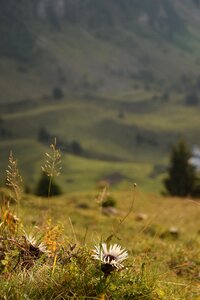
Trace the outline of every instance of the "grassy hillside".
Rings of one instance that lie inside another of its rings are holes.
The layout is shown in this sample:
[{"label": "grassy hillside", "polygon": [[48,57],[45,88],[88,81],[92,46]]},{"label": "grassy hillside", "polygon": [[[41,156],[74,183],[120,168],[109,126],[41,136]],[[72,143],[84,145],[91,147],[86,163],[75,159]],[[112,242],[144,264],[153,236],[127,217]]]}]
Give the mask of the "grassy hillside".
[{"label": "grassy hillside", "polygon": [[[200,38],[198,29],[199,21],[197,17],[198,3],[183,1],[161,1],[159,5],[146,1],[142,4],[138,1],[125,2],[88,1],[83,4],[77,0],[73,5],[67,0],[63,2],[68,10],[63,10],[63,16],[60,9],[48,0],[49,6],[43,6],[45,14],[41,15],[41,5],[45,5],[43,1],[34,2],[34,6],[19,6],[19,13],[10,12],[9,5],[15,5],[13,1],[3,1],[2,10],[6,9],[4,18],[0,22],[12,22],[17,24],[8,35],[8,42],[18,35],[23,24],[27,25],[26,37],[18,51],[22,54],[29,40],[29,34],[34,37],[30,52],[31,58],[24,60],[8,53],[1,52],[0,61],[0,130],[1,170],[5,169],[9,152],[11,148],[20,160],[23,173],[33,188],[39,175],[43,154],[56,135],[59,146],[70,145],[75,141],[81,146],[82,153],[78,156],[69,151],[63,150],[63,162],[66,167],[63,176],[62,185],[65,190],[75,190],[78,180],[83,179],[85,188],[92,188],[99,180],[117,172],[121,174],[120,186],[131,180],[140,182],[144,188],[160,190],[161,182],[166,165],[170,147],[180,137],[185,137],[190,145],[198,143],[199,129],[198,111],[200,102],[199,77],[199,60]],[[45,129],[49,136],[48,142],[39,138],[41,129]],[[58,100],[53,93],[58,88],[64,96]],[[9,31],[8,27],[2,27],[1,36],[6,33],[5,29]],[[25,17],[25,10],[29,10],[30,18]],[[191,104],[191,96],[196,92],[196,97]]]},{"label": "grassy hillside", "polygon": [[[184,137],[191,143],[198,143],[196,138],[199,134],[198,126],[199,122],[198,111],[196,107],[189,107],[182,104],[182,97],[174,94],[173,104],[163,103],[161,99],[156,99],[152,101],[152,97],[145,92],[137,94],[145,100],[136,100],[131,102],[130,100],[109,99],[93,97],[88,98],[82,97],[68,96],[61,100],[47,99],[32,100],[27,107],[21,108],[17,104],[12,112],[5,105],[1,128],[7,129],[8,135],[3,138],[0,144],[2,155],[1,168],[6,169],[8,155],[11,149],[20,162],[20,166],[27,182],[30,182],[33,189],[40,174],[42,159],[50,144],[56,136],[63,155],[63,162],[62,185],[65,191],[80,189],[82,184],[86,189],[93,188],[101,179],[118,172],[122,177],[116,184],[127,184],[131,181],[141,184],[144,189],[150,189],[160,191],[161,185],[159,181],[163,177],[167,163],[170,148],[180,137]],[[77,141],[83,150],[78,156],[65,149],[64,145],[72,143]],[[47,140],[40,137],[41,129],[45,129],[50,138]]]},{"label": "grassy hillside", "polygon": [[[1,241],[1,256],[5,245],[7,250],[6,256],[0,265],[1,291],[1,297],[12,299],[22,299],[26,296],[32,299],[82,299],[124,299],[150,299],[154,300],[169,299],[178,300],[186,299],[197,300],[199,293],[199,217],[199,204],[189,199],[185,200],[174,198],[165,198],[159,197],[154,194],[144,194],[137,188],[133,194],[132,184],[126,191],[117,192],[109,191],[117,204],[112,214],[101,207],[101,202],[97,201],[97,192],[78,192],[50,199],[51,215],[48,210],[48,200],[24,195],[17,213],[23,222],[18,229],[18,233],[13,235],[13,223],[7,222],[2,217],[1,229],[4,228],[4,232],[1,237],[7,232],[7,238],[13,236],[9,241]],[[110,244],[117,243],[127,250],[129,255],[128,259],[124,262],[125,268],[111,274],[105,279],[99,263],[94,261],[91,255],[95,245],[101,241],[105,241],[111,235]],[[36,244],[42,241],[49,249],[48,254],[44,254],[39,258],[32,258],[32,252],[27,251],[26,261],[20,247],[26,247],[21,235],[24,230],[38,239]],[[10,209],[10,217],[17,209],[13,205]],[[18,261],[18,251],[20,256]]]}]

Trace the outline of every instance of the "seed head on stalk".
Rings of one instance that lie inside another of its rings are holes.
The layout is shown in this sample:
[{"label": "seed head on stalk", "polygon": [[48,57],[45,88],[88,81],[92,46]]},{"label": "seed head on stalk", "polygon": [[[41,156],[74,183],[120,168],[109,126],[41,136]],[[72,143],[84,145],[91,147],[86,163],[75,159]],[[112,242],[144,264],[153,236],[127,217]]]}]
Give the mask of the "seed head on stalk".
[{"label": "seed head on stalk", "polygon": [[[60,175],[61,167],[61,154],[59,149],[57,149],[56,139],[55,137],[54,143],[50,145],[50,148],[52,152],[51,154],[47,153],[45,153],[46,159],[44,165],[41,167],[43,172],[46,173],[49,178],[48,195],[48,199],[50,196],[50,194],[53,177],[56,177]],[[49,210],[50,208],[50,200],[49,202]]]},{"label": "seed head on stalk", "polygon": [[19,205],[19,203],[21,199],[23,190],[22,187],[22,178],[19,172],[17,160],[14,157],[12,153],[12,151],[10,151],[9,160],[8,166],[6,172],[6,185],[10,187],[12,190],[14,194],[14,199]]}]

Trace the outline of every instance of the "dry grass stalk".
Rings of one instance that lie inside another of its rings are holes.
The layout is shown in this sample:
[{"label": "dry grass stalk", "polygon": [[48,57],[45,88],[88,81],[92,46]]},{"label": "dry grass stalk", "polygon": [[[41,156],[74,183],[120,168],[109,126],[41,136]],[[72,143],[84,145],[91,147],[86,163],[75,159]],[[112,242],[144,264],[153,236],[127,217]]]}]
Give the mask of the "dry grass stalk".
[{"label": "dry grass stalk", "polygon": [[52,154],[46,153],[45,152],[46,160],[44,166],[41,167],[43,172],[45,172],[50,179],[49,181],[48,192],[48,201],[49,211],[51,210],[50,203],[50,196],[51,188],[53,177],[56,177],[60,175],[61,167],[61,153],[59,149],[57,149],[56,139],[55,137],[54,143],[50,145],[51,151],[52,149]]},{"label": "dry grass stalk", "polygon": [[60,174],[61,168],[60,163],[61,165],[61,155],[60,150],[55,147],[57,147],[56,143],[56,139],[55,137],[54,144],[51,144],[50,147],[52,151],[52,154],[46,153],[45,152],[46,160],[44,166],[42,166],[42,171],[46,173],[50,178],[59,176]]},{"label": "dry grass stalk", "polygon": [[10,187],[12,190],[14,194],[14,199],[19,205],[19,203],[21,199],[23,190],[22,185],[22,178],[19,172],[17,160],[14,157],[11,150],[9,157],[9,161],[8,168],[6,171],[6,185]]}]

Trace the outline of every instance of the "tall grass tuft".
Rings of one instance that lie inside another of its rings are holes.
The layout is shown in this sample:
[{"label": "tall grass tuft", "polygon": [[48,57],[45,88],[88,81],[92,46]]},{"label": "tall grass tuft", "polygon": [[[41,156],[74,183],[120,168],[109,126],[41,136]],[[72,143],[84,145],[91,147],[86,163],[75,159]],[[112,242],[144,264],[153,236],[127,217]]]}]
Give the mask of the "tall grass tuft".
[{"label": "tall grass tuft", "polygon": [[16,159],[14,157],[12,152],[11,150],[9,157],[9,161],[8,166],[6,172],[6,185],[10,187],[13,193],[13,199],[16,201],[18,209],[17,210],[18,215],[19,213],[20,207],[20,203],[22,196],[23,191],[22,182],[22,178],[19,171],[18,167],[18,163]]},{"label": "tall grass tuft", "polygon": [[54,177],[58,177],[60,175],[61,169],[61,153],[59,149],[57,149],[57,145],[56,138],[54,139],[54,143],[50,145],[51,153],[52,154],[50,154],[46,152],[45,155],[46,157],[44,165],[41,167],[43,172],[49,177],[48,195],[49,203],[49,211],[50,209],[50,196],[52,181]]}]

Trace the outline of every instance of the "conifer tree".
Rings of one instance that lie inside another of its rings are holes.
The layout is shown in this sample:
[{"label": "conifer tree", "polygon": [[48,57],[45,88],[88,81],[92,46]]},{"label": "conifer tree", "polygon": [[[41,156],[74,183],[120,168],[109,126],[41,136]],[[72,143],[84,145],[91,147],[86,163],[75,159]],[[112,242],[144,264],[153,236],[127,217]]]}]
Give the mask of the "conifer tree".
[{"label": "conifer tree", "polygon": [[45,174],[47,173],[42,172],[41,176],[38,182],[36,187],[35,194],[39,196],[44,197],[60,195],[62,192],[60,188],[57,183],[56,183],[52,180],[50,192],[50,195],[48,191],[49,187],[49,177]]},{"label": "conifer tree", "polygon": [[172,147],[170,161],[170,165],[168,171],[168,177],[164,180],[164,184],[169,194],[174,196],[178,196],[185,197],[193,194],[194,187],[196,179],[196,174],[195,169],[189,162],[189,158],[191,157],[191,153],[188,147],[184,141],[180,140],[176,145]]}]

